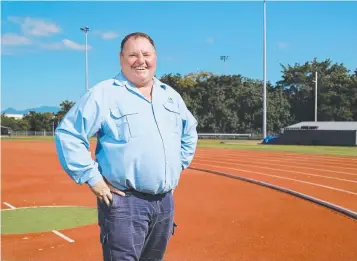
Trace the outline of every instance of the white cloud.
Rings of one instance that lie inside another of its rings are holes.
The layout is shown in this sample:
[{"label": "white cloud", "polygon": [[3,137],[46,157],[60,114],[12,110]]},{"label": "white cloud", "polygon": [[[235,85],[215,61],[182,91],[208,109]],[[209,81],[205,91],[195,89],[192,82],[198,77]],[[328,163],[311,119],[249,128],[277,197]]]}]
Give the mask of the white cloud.
[{"label": "white cloud", "polygon": [[14,55],[14,51],[13,53],[12,51],[7,49],[7,48],[2,47],[1,50],[1,54],[2,56],[7,55]]},{"label": "white cloud", "polygon": [[9,16],[8,20],[15,23],[20,24],[21,28],[21,29],[25,35],[30,35],[39,37],[42,36],[48,36],[54,34],[60,33],[62,31],[60,27],[54,23],[39,19],[28,17],[17,17]]},{"label": "white cloud", "polygon": [[108,40],[114,39],[119,37],[119,35],[117,33],[113,32],[102,32],[101,37],[103,38],[101,39]]},{"label": "white cloud", "polygon": [[280,49],[285,49],[289,47],[289,43],[285,42],[278,42],[277,44]]},{"label": "white cloud", "polygon": [[[85,45],[82,45],[68,39],[63,39],[61,42],[43,43],[39,42],[35,44],[37,45],[31,45],[35,48],[28,49],[28,48],[22,50],[18,47],[14,49],[9,50],[8,48],[3,48],[8,46],[5,45],[3,46],[2,51],[2,55],[11,55],[22,53],[37,52],[42,49],[43,50],[55,50],[53,51],[65,50],[84,51],[85,49]],[[92,49],[92,48],[89,44],[88,46],[88,50]]]},{"label": "white cloud", "polygon": [[111,40],[119,37],[119,34],[113,31],[106,31],[94,30],[93,33],[94,35],[98,35],[99,36],[104,40]]},{"label": "white cloud", "polygon": [[28,45],[32,43],[32,41],[28,38],[24,36],[13,33],[6,33],[1,37],[1,41],[2,45]]},{"label": "white cloud", "polygon": [[[85,50],[85,45],[82,45],[72,41],[68,39],[64,39],[63,41],[62,39],[62,42],[65,47],[65,48],[69,49],[76,50],[80,51]],[[90,50],[92,48],[89,44],[88,46],[88,50]]]},{"label": "white cloud", "polygon": [[63,42],[59,42],[55,43],[42,44],[39,46],[43,49],[52,50],[61,50],[65,49],[65,44],[64,46]]}]

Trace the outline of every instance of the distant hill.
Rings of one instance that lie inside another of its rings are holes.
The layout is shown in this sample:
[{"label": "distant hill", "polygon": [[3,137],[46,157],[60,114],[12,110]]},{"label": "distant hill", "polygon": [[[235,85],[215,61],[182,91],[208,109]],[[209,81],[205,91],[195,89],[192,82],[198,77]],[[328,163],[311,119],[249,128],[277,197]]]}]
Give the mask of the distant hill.
[{"label": "distant hill", "polygon": [[51,112],[52,113],[57,113],[60,109],[59,107],[49,106],[42,106],[35,108],[31,108],[23,110],[19,110],[12,108],[11,107],[4,110],[0,113],[15,114],[26,114],[30,112],[31,111],[33,111],[41,113]]}]

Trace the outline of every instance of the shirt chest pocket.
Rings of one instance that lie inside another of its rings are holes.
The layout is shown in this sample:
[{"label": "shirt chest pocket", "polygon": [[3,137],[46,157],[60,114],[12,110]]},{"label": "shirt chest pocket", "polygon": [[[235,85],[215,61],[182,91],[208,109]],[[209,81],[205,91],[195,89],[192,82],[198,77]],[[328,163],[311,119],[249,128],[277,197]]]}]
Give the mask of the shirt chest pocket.
[{"label": "shirt chest pocket", "polygon": [[138,126],[139,122],[139,112],[134,110],[130,110],[118,108],[110,109],[110,113],[109,120],[108,124],[115,139],[127,142],[129,142],[131,138],[136,138],[139,134],[139,130]]},{"label": "shirt chest pocket", "polygon": [[181,127],[181,119],[179,109],[175,104],[167,102],[163,104],[164,109],[165,125],[168,129],[171,132],[176,133],[180,133]]}]

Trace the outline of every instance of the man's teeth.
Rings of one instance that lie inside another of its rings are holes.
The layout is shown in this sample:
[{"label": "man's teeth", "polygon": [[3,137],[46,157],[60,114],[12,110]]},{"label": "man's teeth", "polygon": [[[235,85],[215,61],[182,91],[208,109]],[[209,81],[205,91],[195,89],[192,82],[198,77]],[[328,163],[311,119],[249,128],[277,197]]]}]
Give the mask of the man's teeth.
[{"label": "man's teeth", "polygon": [[147,68],[143,67],[136,67],[136,70],[145,70]]}]

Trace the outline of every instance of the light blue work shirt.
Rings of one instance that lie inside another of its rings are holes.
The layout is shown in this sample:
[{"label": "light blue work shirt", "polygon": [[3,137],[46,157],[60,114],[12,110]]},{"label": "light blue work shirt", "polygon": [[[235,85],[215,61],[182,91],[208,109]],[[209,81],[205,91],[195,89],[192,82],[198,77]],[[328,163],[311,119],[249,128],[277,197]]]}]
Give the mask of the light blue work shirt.
[{"label": "light blue work shirt", "polygon": [[[188,167],[192,160],[195,152],[198,138],[196,129],[197,121],[187,108],[181,96],[174,89],[155,78],[152,93],[152,102],[146,99],[139,90],[120,73],[116,77],[100,82],[88,91],[79,99],[65,116],[57,128],[55,134],[56,149],[61,165],[70,177],[78,184],[86,183],[91,187],[104,178],[115,187],[122,190],[132,188],[138,191],[154,194],[168,192],[177,186],[182,170]],[[95,135],[97,136],[96,159],[92,158],[89,149],[90,145],[89,138]]]}]

